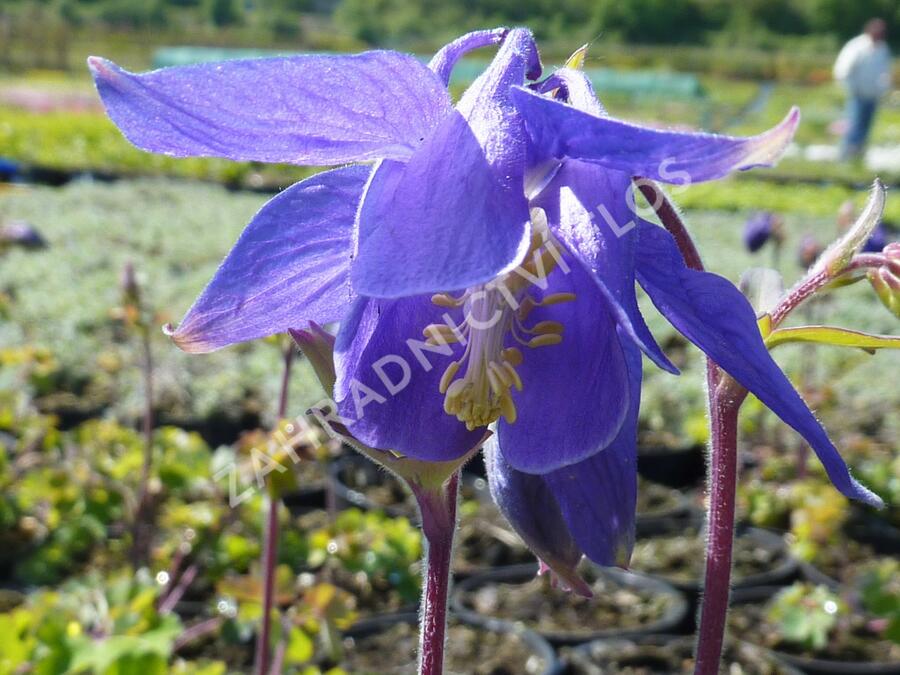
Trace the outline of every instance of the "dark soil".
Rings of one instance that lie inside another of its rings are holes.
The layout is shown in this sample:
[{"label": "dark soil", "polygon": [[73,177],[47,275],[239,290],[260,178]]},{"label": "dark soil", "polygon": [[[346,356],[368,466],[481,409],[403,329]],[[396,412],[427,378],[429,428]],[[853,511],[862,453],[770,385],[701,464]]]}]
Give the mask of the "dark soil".
[{"label": "dark soil", "polygon": [[494,504],[489,502],[482,502],[477,504],[462,504],[454,551],[453,568],[454,573],[467,575],[490,568],[517,564],[534,562],[535,558],[518,536],[510,528],[507,522]]},{"label": "dark soil", "polygon": [[[814,561],[808,565],[829,579],[842,583],[846,583],[854,577],[858,571],[860,566],[870,562],[877,557],[872,547],[843,537],[840,542],[820,549],[817,553]],[[819,583],[826,581],[820,578],[813,578],[809,580]]]},{"label": "dark soil", "polygon": [[[518,637],[512,634],[497,633],[452,623],[447,632],[445,673],[476,675],[525,675],[544,672],[547,665]],[[346,672],[358,675],[416,674],[416,657],[418,646],[418,632],[415,626],[403,623],[394,625],[384,632],[362,638],[346,638],[344,644],[346,655],[342,667]]]},{"label": "dark soil", "polygon": [[575,636],[590,636],[603,631],[625,631],[639,629],[662,618],[676,600],[651,589],[633,588],[598,574],[592,567],[585,565],[581,570],[584,578],[591,586],[595,597],[588,599],[552,588],[549,576],[541,576],[525,583],[492,583],[465,593],[461,596],[463,605],[482,614],[511,621],[522,621],[530,628],[542,633],[566,633]]},{"label": "dark soil", "polygon": [[[605,675],[612,672],[621,675],[669,675],[675,673],[694,673],[694,638],[686,637],[667,640],[660,638],[649,641],[611,640],[592,643],[589,647],[580,649],[564,648],[561,652],[562,659],[568,666],[567,675]],[[757,675],[791,675],[794,671],[780,664],[763,650],[745,643],[731,642],[726,645],[719,671],[724,674]]]},{"label": "dark soil", "polygon": [[765,615],[765,606],[758,604],[747,604],[734,607],[729,615],[729,623],[731,630],[749,642],[792,655],[812,659],[865,663],[900,662],[900,645],[882,638],[870,628],[870,620],[861,615],[856,614],[844,621],[839,622],[837,627],[830,633],[828,643],[823,649],[816,651],[810,650],[801,645],[783,640],[777,627],[767,621]]},{"label": "dark soil", "polygon": [[[705,560],[705,539],[695,525],[686,525],[684,531],[639,540],[635,547],[631,563],[632,569],[648,574],[655,575],[680,584],[699,584],[703,575]],[[762,547],[755,540],[739,536],[735,540],[733,580],[738,581],[749,576],[771,571],[787,559],[785,550],[772,550]]]},{"label": "dark soil", "polygon": [[679,491],[651,481],[639,479],[637,495],[637,513],[639,517],[654,517],[680,510],[684,505],[684,501]]}]

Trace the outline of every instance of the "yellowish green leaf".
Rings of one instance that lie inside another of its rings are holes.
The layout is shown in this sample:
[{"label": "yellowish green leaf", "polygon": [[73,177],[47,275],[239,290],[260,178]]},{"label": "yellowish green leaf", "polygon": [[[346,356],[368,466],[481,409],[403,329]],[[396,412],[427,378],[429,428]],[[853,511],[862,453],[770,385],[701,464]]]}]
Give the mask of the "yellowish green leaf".
[{"label": "yellowish green leaf", "polygon": [[803,327],[777,329],[765,338],[766,345],[770,350],[776,346],[794,342],[810,343],[859,348],[871,353],[878,349],[888,348],[893,349],[900,349],[900,337],[896,336],[876,335],[842,328],[825,326],[805,326]]}]

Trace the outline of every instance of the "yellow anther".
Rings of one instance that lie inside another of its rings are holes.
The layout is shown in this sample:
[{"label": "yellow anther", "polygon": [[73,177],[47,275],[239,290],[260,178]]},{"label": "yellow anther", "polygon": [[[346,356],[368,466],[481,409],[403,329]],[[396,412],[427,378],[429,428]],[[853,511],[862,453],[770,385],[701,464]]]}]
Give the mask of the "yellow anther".
[{"label": "yellow anther", "polygon": [[541,306],[546,306],[564,303],[573,301],[577,298],[576,294],[568,292],[561,293],[556,293],[545,296],[540,302],[536,303]]},{"label": "yellow anther", "polygon": [[460,335],[456,329],[445,324],[432,324],[423,329],[423,336],[429,339],[426,341],[433,344],[446,343],[455,343],[460,341]]},{"label": "yellow anther", "polygon": [[492,361],[489,365],[490,370],[503,386],[505,391],[507,389],[514,383],[510,379],[505,369],[497,361]]},{"label": "yellow anther", "polygon": [[515,347],[511,347],[502,350],[501,355],[502,359],[514,366],[520,366],[523,361],[523,356],[521,351]]},{"label": "yellow anther", "polygon": [[445,293],[432,295],[431,302],[435,305],[448,308],[455,308],[460,306],[464,301]]},{"label": "yellow anther", "polygon": [[531,276],[542,279],[548,277],[557,265],[557,260],[555,254],[548,249],[543,249],[540,254],[534,253],[530,254],[526,261],[519,268]]},{"label": "yellow anther", "polygon": [[539,335],[528,341],[527,346],[532,348],[555,345],[562,343],[562,335],[553,333],[555,334],[547,334]]},{"label": "yellow anther", "polygon": [[511,397],[507,394],[500,398],[500,408],[505,421],[510,424],[514,423],[517,418],[517,411]]},{"label": "yellow anther", "polygon": [[518,310],[517,315],[520,321],[525,321],[535,307],[541,304],[532,299],[529,295],[521,304]]},{"label": "yellow anther", "polygon": [[463,379],[459,379],[452,382],[447,389],[444,402],[444,409],[449,414],[456,414],[459,408],[457,400],[468,386],[466,381]]},{"label": "yellow anther", "polygon": [[428,342],[435,345],[461,343],[466,347],[461,356],[447,365],[438,382],[439,391],[444,395],[444,410],[472,430],[484,427],[502,418],[511,424],[517,419],[517,410],[511,395],[513,389],[523,391],[523,382],[516,369],[524,361],[523,350],[517,347],[503,347],[509,340],[533,348],[562,343],[563,323],[551,320],[539,321],[529,328],[522,324],[526,316],[536,307],[574,301],[575,293],[552,293],[538,300],[539,292],[530,295],[527,289],[533,284],[543,289],[547,286],[541,281],[560,264],[554,240],[541,218],[544,212],[533,212],[530,256],[519,268],[487,283],[470,289],[461,294],[436,293],[431,298],[433,305],[450,308],[465,308],[464,321],[458,326],[449,320],[429,325],[422,331]]},{"label": "yellow anther", "polygon": [[502,366],[512,384],[518,391],[522,391],[523,387],[522,380],[513,366],[509,361],[503,361]]},{"label": "yellow anther", "polygon": [[530,333],[538,335],[554,334],[561,335],[564,329],[563,325],[559,321],[540,321],[527,331]]},{"label": "yellow anther", "polygon": [[541,229],[536,228],[532,231],[529,250],[529,256],[542,246],[543,246],[546,240],[544,233]]},{"label": "yellow anther", "polygon": [[502,396],[509,387],[504,386],[502,381],[498,376],[497,372],[489,366],[486,372],[491,389],[496,396]]},{"label": "yellow anther", "polygon": [[439,390],[441,394],[446,394],[449,387],[460,367],[460,361],[453,361],[445,370],[441,378],[439,385]]}]

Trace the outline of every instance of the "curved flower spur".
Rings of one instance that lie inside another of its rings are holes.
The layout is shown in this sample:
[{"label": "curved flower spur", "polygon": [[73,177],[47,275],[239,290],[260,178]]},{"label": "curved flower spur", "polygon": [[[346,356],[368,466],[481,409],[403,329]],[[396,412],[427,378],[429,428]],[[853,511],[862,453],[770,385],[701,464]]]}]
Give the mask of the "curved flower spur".
[{"label": "curved flower spur", "polygon": [[[572,579],[572,546],[600,564],[625,563],[632,547],[636,487],[636,423],[640,394],[640,351],[666,370],[677,372],[651,336],[636,305],[635,280],[672,324],[811,443],[838,489],[850,497],[877,504],[878,498],[854,481],[823,429],[767,352],[750,305],[733,284],[716,275],[687,269],[670,234],[635,214],[631,176],[679,184],[710,180],[777,160],[792,137],[800,116],[794,109],[780,125],[759,136],[745,138],[667,131],[633,125],[607,116],[582,72],[563,67],[542,81],[538,50],[527,29],[498,29],[467,34],[445,47],[425,67],[413,57],[386,50],[351,56],[300,56],[188,66],[134,75],[96,57],[89,61],[108,113],[132,142],[143,149],[180,156],[213,155],[234,159],[321,165],[376,161],[322,172],[280,193],[258,212],[172,337],[184,351],[204,352],[310,324],[339,322],[334,357],[336,380],[333,393],[340,422],[363,444],[427,462],[459,459],[479,443],[489,425],[496,430],[492,464],[493,494],[515,527],[563,580]],[[446,87],[453,65],[466,51],[499,44],[495,59],[453,107]],[[541,518],[566,536],[543,542]],[[535,494],[554,496],[543,505],[523,496],[526,483]]]}]

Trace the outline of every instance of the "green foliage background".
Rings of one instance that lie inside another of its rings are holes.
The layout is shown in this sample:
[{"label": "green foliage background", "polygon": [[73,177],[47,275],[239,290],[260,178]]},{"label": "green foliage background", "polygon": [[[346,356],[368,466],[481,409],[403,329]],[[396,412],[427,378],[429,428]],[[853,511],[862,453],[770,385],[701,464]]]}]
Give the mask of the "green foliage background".
[{"label": "green foliage background", "polygon": [[[415,40],[436,41],[467,27],[528,22],[542,39],[603,37],[625,40],[631,43],[681,43],[712,42],[724,34],[732,44],[764,46],[775,36],[807,36],[812,42],[844,39],[858,32],[865,20],[882,15],[895,29],[900,21],[900,6],[892,0],[751,0],[737,4],[728,0],[424,0],[415,3],[408,0],[4,0],[2,11],[14,15],[49,12],[71,26],[100,22],[114,26],[136,28],[167,26],[185,28],[205,24],[220,27],[246,26],[269,30],[280,36],[300,35],[288,27],[301,15],[333,21],[335,27],[366,43],[379,44]],[[900,38],[894,31],[894,45]]]}]

